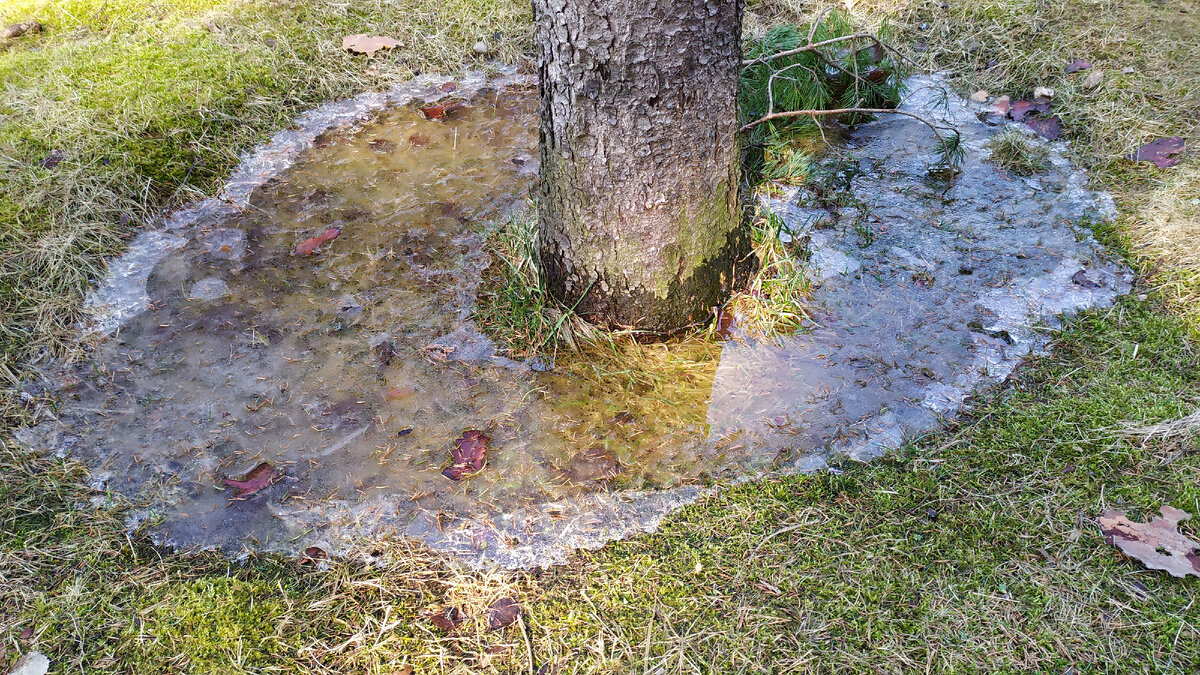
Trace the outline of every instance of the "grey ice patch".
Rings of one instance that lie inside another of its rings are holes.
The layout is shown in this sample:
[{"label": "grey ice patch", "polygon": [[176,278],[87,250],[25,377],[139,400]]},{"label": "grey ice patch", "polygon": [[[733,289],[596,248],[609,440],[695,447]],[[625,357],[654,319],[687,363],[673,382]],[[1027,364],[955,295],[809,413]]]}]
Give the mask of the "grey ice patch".
[{"label": "grey ice patch", "polygon": [[49,659],[43,654],[34,650],[24,655],[14,663],[8,675],[45,675],[49,672],[50,663]]},{"label": "grey ice patch", "polygon": [[[251,193],[292,166],[303,152],[311,148],[318,137],[331,130],[358,126],[385,109],[420,101],[434,101],[451,95],[438,88],[453,79],[444,76],[423,75],[383,92],[367,92],[350,99],[325,104],[299,116],[291,128],[279,132],[266,144],[243,156],[231,177],[217,195],[188,205],[165,216],[151,229],[138,234],[124,254],[110,261],[108,275],[86,298],[85,307],[90,317],[79,326],[84,333],[109,334],[145,309],[149,301],[146,291],[146,281],[152,269],[168,253],[185,245],[189,240],[204,238],[214,246],[214,255],[239,261],[245,254],[245,235],[243,231],[227,229],[204,233],[201,228],[224,222],[248,206]],[[470,71],[457,81],[456,97],[469,97],[488,90],[529,84],[533,80],[510,66],[498,66],[498,75],[491,76],[479,71]]]},{"label": "grey ice patch", "polygon": [[145,310],[150,300],[146,290],[146,282],[155,265],[169,253],[184,246],[188,241],[182,237],[158,229],[141,233],[135,237],[125,254],[109,262],[107,278],[86,298],[85,309],[91,317],[89,332],[109,333],[117,329],[121,324]]},{"label": "grey ice patch", "polygon": [[204,301],[210,301],[219,299],[225,297],[229,292],[228,286],[224,280],[214,277],[207,277],[195,283],[189,291],[187,296],[189,300]]},{"label": "grey ice patch", "polygon": [[234,261],[241,261],[246,256],[246,233],[240,228],[219,228],[200,235],[204,249],[210,255],[216,258]]},{"label": "grey ice patch", "polygon": [[[1045,349],[1061,315],[1107,305],[1129,289],[1131,273],[1108,258],[1078,220],[1112,214],[1111,199],[1087,190],[1086,176],[1066,162],[1062,144],[1050,144],[1052,169],[1032,182],[1015,178],[982,161],[987,140],[999,130],[978,121],[975,106],[952,95],[939,107],[941,78],[916,78],[904,109],[944,119],[958,127],[970,152],[960,177],[952,184],[929,185],[927,168],[938,156],[927,127],[907,117],[886,117],[853,131],[849,153],[863,168],[849,188],[868,214],[875,237],[868,243],[849,225],[861,212],[849,208],[834,218],[803,188],[773,188],[760,199],[784,221],[790,238],[807,243],[815,287],[811,331],[771,340],[737,339],[724,343],[701,436],[686,448],[718,486],[688,484],[700,478],[675,470],[661,490],[572,492],[551,502],[544,491],[500,508],[486,497],[519,482],[520,469],[556,467],[543,454],[545,436],[524,436],[538,408],[516,407],[494,428],[513,445],[494,445],[485,474],[438,489],[455,497],[453,512],[421,506],[422,495],[350,472],[388,468],[362,462],[377,451],[418,457],[434,474],[463,425],[487,418],[470,389],[485,390],[491,381],[530,383],[534,369],[503,358],[468,321],[470,302],[485,257],[465,234],[457,243],[470,249],[450,280],[429,276],[430,290],[457,299],[435,331],[420,333],[400,323],[374,325],[347,351],[364,363],[389,354],[403,366],[401,382],[454,371],[453,386],[420,424],[382,437],[382,418],[358,407],[358,396],[335,397],[322,386],[300,396],[296,385],[322,366],[320,346],[289,345],[290,336],[241,350],[244,358],[209,360],[192,344],[160,337],[176,326],[151,321],[140,343],[128,338],[117,352],[130,367],[127,410],[114,410],[120,398],[93,396],[102,410],[76,404],[77,433],[24,434],[21,442],[86,456],[93,467],[104,467],[115,454],[155,446],[172,477],[171,460],[186,457],[191,478],[161,489],[158,513],[189,514],[154,530],[160,542],[181,547],[206,546],[231,552],[265,550],[293,554],[316,542],[333,555],[349,553],[361,538],[403,534],[480,566],[528,567],[566,562],[572,552],[656,529],[668,514],[725,486],[777,475],[825,470],[835,455],[868,460],[938,427],[944,418],[960,412],[977,390],[1001,383],[1026,356]],[[245,206],[252,190],[287,167],[326,128],[359,123],[385,105],[413,100],[410,94],[370,94],[318,109],[248,158],[220,197],[167,218],[179,246],[210,233]],[[226,411],[233,419],[257,415],[273,424],[253,427],[255,450],[306,432],[315,440],[272,457],[289,477],[252,500],[232,504],[211,480],[220,470],[219,454],[237,450],[210,445]],[[301,480],[322,481],[330,477],[364,479],[363,492],[281,501]],[[340,289],[320,307],[357,316],[380,300],[368,293],[340,298]],[[156,395],[180,388],[162,372],[188,383],[205,376],[201,395],[160,402]],[[141,422],[121,447],[100,428],[139,415]],[[182,333],[190,339],[205,337],[224,357],[230,337],[223,333]],[[279,370],[266,386],[264,374],[284,362],[302,364],[306,372]],[[522,405],[538,401],[532,386],[511,389]],[[393,418],[407,424],[416,413],[397,403]],[[120,283],[145,295],[145,277]],[[410,400],[417,406],[433,389],[420,387]],[[397,446],[425,432],[420,448]],[[308,463],[327,458],[330,466],[323,474]],[[336,389],[340,370],[320,379]],[[199,533],[196,513],[212,519]],[[446,368],[418,372],[430,360]]]}]

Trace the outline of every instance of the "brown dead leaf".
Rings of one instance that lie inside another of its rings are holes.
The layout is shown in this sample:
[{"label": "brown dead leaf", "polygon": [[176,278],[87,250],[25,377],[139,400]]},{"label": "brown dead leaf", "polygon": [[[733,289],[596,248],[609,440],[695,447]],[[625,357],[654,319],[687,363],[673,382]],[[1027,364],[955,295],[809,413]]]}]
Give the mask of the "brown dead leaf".
[{"label": "brown dead leaf", "polygon": [[1092,68],[1092,65],[1087,61],[1080,59],[1076,59],[1066,66],[1065,71],[1068,74]]},{"label": "brown dead leaf", "polygon": [[1039,135],[1049,140],[1057,140],[1062,134],[1061,119],[1056,115],[1046,118],[1027,118],[1025,123]]},{"label": "brown dead leaf", "polygon": [[490,630],[497,630],[508,626],[515,622],[521,613],[521,608],[512,598],[501,598],[495,602],[489,607],[488,614],[488,622]]},{"label": "brown dead leaf", "polygon": [[385,49],[390,49],[400,46],[400,42],[390,37],[380,36],[373,36],[366,34],[356,34],[343,37],[342,49],[353,52],[365,54],[369,56],[373,56],[375,52]]},{"label": "brown dead leaf", "polygon": [[465,101],[455,101],[444,104],[437,104],[426,106],[421,108],[421,112],[426,118],[431,120],[440,119],[453,116],[469,106]]},{"label": "brown dead leaf", "polygon": [[41,32],[43,29],[42,25],[36,20],[29,21],[13,24],[0,29],[0,39],[13,39],[28,34]]},{"label": "brown dead leaf", "polygon": [[242,480],[224,479],[224,484],[238,490],[237,499],[244,499],[272,484],[283,475],[269,462],[262,462],[247,473]]},{"label": "brown dead leaf", "polygon": [[18,637],[21,641],[26,641],[32,638],[34,634],[34,630],[32,626],[30,626],[21,631]]},{"label": "brown dead leaf", "polygon": [[1185,148],[1185,141],[1180,137],[1168,137],[1159,139],[1147,143],[1141,146],[1127,158],[1133,161],[1149,161],[1155,164],[1159,169],[1165,169],[1176,165],[1180,160],[1180,156]]},{"label": "brown dead leaf", "polygon": [[491,439],[483,432],[479,430],[467,430],[455,442],[455,448],[450,452],[454,463],[442,471],[443,475],[455,481],[461,480],[465,475],[482,470]]},{"label": "brown dead leaf", "polygon": [[1185,536],[1178,531],[1178,523],[1191,517],[1186,512],[1165,505],[1160,508],[1162,516],[1145,523],[1132,522],[1123,512],[1111,509],[1099,517],[1099,523],[1108,543],[1117,547],[1125,554],[1142,562],[1148,568],[1166,571],[1173,576],[1181,578],[1191,575],[1200,576],[1200,543]]},{"label": "brown dead leaf", "polygon": [[327,228],[322,234],[307,239],[296,246],[293,252],[294,255],[301,256],[305,256],[313,254],[323,245],[336,238],[341,235],[342,231],[339,227]]},{"label": "brown dead leaf", "polygon": [[446,633],[452,633],[466,618],[465,614],[456,606],[451,606],[440,610],[430,618],[431,623],[440,630]]}]

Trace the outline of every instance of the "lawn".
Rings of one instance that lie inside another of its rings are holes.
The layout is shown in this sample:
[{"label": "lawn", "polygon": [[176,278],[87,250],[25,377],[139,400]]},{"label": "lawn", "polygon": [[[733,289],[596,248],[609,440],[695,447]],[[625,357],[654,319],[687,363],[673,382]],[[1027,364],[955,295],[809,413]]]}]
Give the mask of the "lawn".
[{"label": "lawn", "polygon": [[[7,436],[0,452],[0,670],[30,649],[49,655],[55,673],[812,672],[1030,672],[1193,673],[1200,670],[1200,582],[1148,571],[1103,542],[1095,517],[1111,506],[1145,519],[1166,503],[1200,516],[1200,458],[1196,437],[1146,442],[1121,436],[1119,424],[1178,418],[1200,407],[1200,302],[1200,155],[1190,149],[1179,166],[1165,170],[1123,160],[1139,143],[1178,134],[1200,148],[1200,4],[1071,0],[904,4],[898,0],[857,5],[862,23],[893,22],[899,40],[926,66],[951,71],[963,92],[1026,94],[1035,86],[1052,86],[1075,156],[1117,200],[1121,216],[1096,233],[1140,271],[1140,287],[1111,309],[1078,317],[1058,336],[1053,354],[1034,359],[1000,392],[979,402],[971,416],[872,465],[841,463],[835,472],[742,485],[678,512],[654,534],[575,556],[568,566],[526,573],[466,570],[403,541],[365,543],[378,563],[330,562],[326,570],[268,556],[241,561],[161,550],[123,527],[127,503],[88,491],[82,466],[23,453]],[[482,37],[500,61],[524,60],[531,52],[528,4],[509,0],[281,1],[16,0],[0,6],[0,25],[37,17],[47,30],[0,46],[0,376],[15,375],[45,348],[68,355],[82,291],[132,231],[162,210],[215,189],[239,156],[310,105],[408,78],[416,71],[453,71],[477,61],[470,46]],[[403,46],[368,63],[338,50],[341,36],[359,31],[395,35]],[[811,10],[811,4],[752,1],[749,30]],[[503,630],[487,631],[487,606],[506,596],[523,606],[522,619]],[[1079,57],[1105,73],[1091,90],[1062,68]],[[466,620],[449,635],[431,621],[448,607],[460,607]],[[11,391],[3,413],[9,430],[28,413]],[[57,149],[64,159],[52,168],[40,164]]]}]

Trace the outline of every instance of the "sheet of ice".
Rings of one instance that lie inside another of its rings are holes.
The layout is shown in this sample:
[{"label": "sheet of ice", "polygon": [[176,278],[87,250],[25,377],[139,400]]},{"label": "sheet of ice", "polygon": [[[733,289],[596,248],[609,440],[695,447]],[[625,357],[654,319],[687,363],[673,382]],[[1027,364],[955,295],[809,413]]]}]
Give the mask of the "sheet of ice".
[{"label": "sheet of ice", "polygon": [[[141,234],[89,300],[97,315],[87,329],[105,334],[88,365],[56,372],[61,388],[58,418],[19,433],[29,447],[81,458],[91,466],[93,483],[148,503],[130,525],[155,516],[154,536],[172,546],[296,553],[314,545],[337,555],[364,537],[405,534],[475,564],[524,567],[565,562],[570,552],[655,529],[667,514],[725,485],[774,473],[820,471],[834,453],[869,459],[931,429],[962,409],[975,391],[1002,382],[1025,356],[1045,348],[1062,315],[1105,305],[1129,289],[1130,273],[1107,258],[1080,220],[1111,217],[1111,200],[1086,190],[1086,176],[1065,161],[1061,144],[1052,145],[1052,169],[1032,180],[1010,176],[986,161],[992,128],[977,119],[978,107],[951,95],[939,108],[940,78],[916,78],[905,108],[947,120],[961,131],[969,151],[960,176],[949,184],[928,176],[936,145],[925,126],[905,116],[886,117],[850,132],[843,154],[859,168],[848,188],[858,208],[832,207],[802,189],[776,187],[761,199],[787,223],[794,246],[807,245],[813,281],[813,327],[794,336],[761,341],[741,335],[698,354],[667,351],[662,358],[688,364],[665,393],[638,386],[612,391],[594,387],[563,364],[521,363],[502,355],[471,320],[477,286],[488,265],[476,223],[504,217],[520,204],[536,168],[534,94],[511,72],[496,80],[463,78],[455,93],[473,104],[458,120],[424,121],[408,104],[445,95],[436,78],[322,107],[245,159],[221,195],[166,217],[160,229]],[[484,471],[458,483],[440,473],[457,438],[469,429],[487,433],[492,445]],[[281,480],[244,500],[224,486],[264,460],[280,470]],[[336,226],[342,233],[311,256],[291,255],[296,243]]]}]

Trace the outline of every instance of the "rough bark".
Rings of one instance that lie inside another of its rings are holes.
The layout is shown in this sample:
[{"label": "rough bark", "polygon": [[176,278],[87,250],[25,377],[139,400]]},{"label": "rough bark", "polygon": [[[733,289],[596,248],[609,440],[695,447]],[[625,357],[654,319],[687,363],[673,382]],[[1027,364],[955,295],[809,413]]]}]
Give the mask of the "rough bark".
[{"label": "rough bark", "polygon": [[540,114],[541,172],[538,189],[540,260],[550,289],[557,299],[593,323],[669,332],[705,319],[746,278],[752,266],[749,236],[742,218],[736,106],[743,0],[533,0],[540,61]]}]

